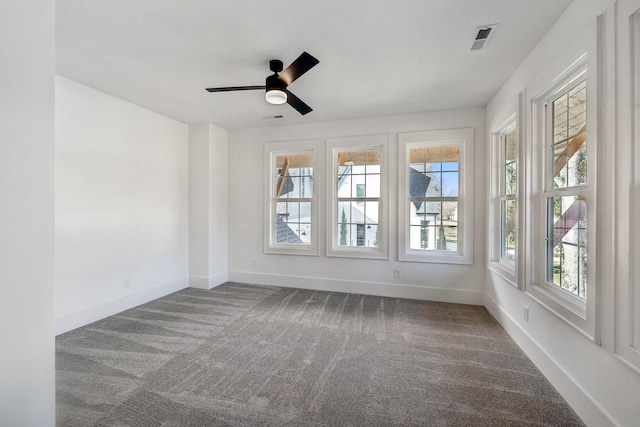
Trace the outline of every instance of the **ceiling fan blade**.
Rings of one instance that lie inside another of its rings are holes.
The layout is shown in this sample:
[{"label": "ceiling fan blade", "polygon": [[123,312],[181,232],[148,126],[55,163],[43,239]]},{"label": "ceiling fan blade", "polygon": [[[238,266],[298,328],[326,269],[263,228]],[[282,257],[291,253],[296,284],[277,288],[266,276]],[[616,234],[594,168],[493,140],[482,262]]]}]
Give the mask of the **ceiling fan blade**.
[{"label": "ceiling fan blade", "polygon": [[284,82],[287,86],[312,68],[320,62],[314,57],[306,52],[303,52],[290,66],[279,75],[279,79]]},{"label": "ceiling fan blade", "polygon": [[287,103],[297,110],[300,114],[304,115],[314,110],[296,96],[292,93],[286,89],[285,90],[287,97]]},{"label": "ceiling fan blade", "polygon": [[210,92],[222,92],[235,91],[256,90],[265,90],[267,86],[261,85],[263,86],[242,86],[228,87],[210,88],[205,89]]}]

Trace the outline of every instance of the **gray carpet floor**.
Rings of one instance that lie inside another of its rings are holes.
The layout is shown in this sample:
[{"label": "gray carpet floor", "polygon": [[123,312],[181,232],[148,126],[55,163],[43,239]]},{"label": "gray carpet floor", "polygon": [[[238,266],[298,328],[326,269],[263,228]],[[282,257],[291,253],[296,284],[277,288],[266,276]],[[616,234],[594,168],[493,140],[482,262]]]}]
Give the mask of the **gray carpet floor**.
[{"label": "gray carpet floor", "polygon": [[583,426],[577,415],[483,307],[283,288],[228,283],[211,290],[186,289],[59,336],[56,340],[57,426],[313,426]]}]

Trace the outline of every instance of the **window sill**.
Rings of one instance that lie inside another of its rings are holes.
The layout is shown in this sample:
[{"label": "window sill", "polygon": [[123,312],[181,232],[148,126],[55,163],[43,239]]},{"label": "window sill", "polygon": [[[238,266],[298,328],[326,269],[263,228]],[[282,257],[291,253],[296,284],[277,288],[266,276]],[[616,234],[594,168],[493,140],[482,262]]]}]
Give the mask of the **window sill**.
[{"label": "window sill", "polygon": [[593,342],[598,343],[594,320],[587,318],[587,302],[563,290],[559,289],[545,281],[538,283],[533,283],[528,287],[527,292],[529,295],[569,325]]},{"label": "window sill", "polygon": [[264,249],[264,254],[294,255],[303,256],[319,256],[317,248],[311,247],[274,247],[268,247]]},{"label": "window sill", "polygon": [[515,264],[510,264],[500,260],[501,261],[490,261],[489,264],[488,269],[499,276],[513,286],[519,288],[516,277]]},{"label": "window sill", "polygon": [[342,248],[340,249],[329,249],[327,252],[327,257],[338,257],[351,258],[368,259],[372,259],[389,260],[388,253],[382,251],[378,249],[372,249],[368,250],[364,248]]},{"label": "window sill", "polygon": [[447,264],[472,265],[473,261],[472,257],[458,254],[454,252],[453,253],[432,251],[426,252],[428,251],[407,251],[399,255],[399,261],[408,262],[438,263]]}]

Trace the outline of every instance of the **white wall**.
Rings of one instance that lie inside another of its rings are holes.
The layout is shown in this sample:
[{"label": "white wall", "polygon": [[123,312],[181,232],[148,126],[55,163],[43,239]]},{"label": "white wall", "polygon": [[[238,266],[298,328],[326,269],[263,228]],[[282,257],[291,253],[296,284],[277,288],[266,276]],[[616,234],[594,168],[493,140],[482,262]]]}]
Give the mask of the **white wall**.
[{"label": "white wall", "polygon": [[189,286],[209,289],[227,281],[227,249],[228,161],[228,131],[211,124],[199,124],[189,126]]},{"label": "white wall", "polygon": [[54,171],[53,166],[54,142],[54,1],[37,0],[26,2],[0,2],[0,343],[0,427],[55,426],[54,371],[54,315],[53,292],[54,250]]},{"label": "white wall", "polygon": [[59,76],[56,80],[55,181],[56,200],[55,215],[55,288],[56,332],[61,333],[185,287],[188,280],[188,126]]},{"label": "white wall", "polygon": [[[230,131],[229,139],[229,279],[234,281],[404,297],[481,304],[484,288],[486,203],[483,197],[476,197],[474,246],[475,262],[470,266],[427,263],[397,262],[397,233],[398,133],[404,132],[472,127],[475,131],[475,174],[474,181],[476,194],[485,194],[485,112],[483,108],[370,118],[299,125]],[[326,201],[323,194],[320,198],[320,256],[304,256],[265,254],[263,250],[264,142],[320,138],[321,166],[315,181],[326,181],[324,153],[326,138],[378,134],[389,135],[390,167],[390,260],[331,258],[326,257]],[[393,268],[401,269],[401,278],[394,279]],[[256,268],[251,268],[251,260],[256,260]]]},{"label": "white wall", "polygon": [[[628,114],[616,125],[615,110],[626,111],[630,105],[616,100],[616,86],[619,93],[630,93],[629,67],[616,68],[616,64],[628,64],[629,49],[621,49],[616,44],[629,38],[627,25],[615,26],[629,20],[627,15],[620,15],[619,10],[640,10],[640,0],[575,0],[550,31],[530,54],[487,106],[487,120],[489,124],[523,90],[529,97],[537,95],[526,91],[549,65],[562,55],[567,46],[583,35],[583,31],[602,14],[603,32],[600,55],[604,62],[599,72],[603,83],[598,101],[603,115],[599,124],[597,240],[589,248],[596,251],[596,283],[599,310],[597,320],[601,333],[601,345],[594,343],[544,306],[525,291],[516,288],[491,271],[487,272],[485,305],[589,426],[637,426],[640,421],[640,372],[627,366],[616,356],[614,348],[614,320],[621,315],[621,307],[614,306],[614,294],[617,288],[628,286],[628,276],[615,274],[616,263],[622,262],[628,254],[629,237],[628,228],[618,233],[619,241],[615,242],[613,238],[617,225],[616,218],[628,215],[629,210],[618,212],[625,205],[620,203],[628,198],[629,183],[620,178],[630,175],[618,171],[628,169],[630,147]],[[523,308],[529,306],[529,322],[523,320]],[[525,145],[530,144],[530,123],[527,128]],[[532,110],[527,106],[526,120],[530,122]]]}]

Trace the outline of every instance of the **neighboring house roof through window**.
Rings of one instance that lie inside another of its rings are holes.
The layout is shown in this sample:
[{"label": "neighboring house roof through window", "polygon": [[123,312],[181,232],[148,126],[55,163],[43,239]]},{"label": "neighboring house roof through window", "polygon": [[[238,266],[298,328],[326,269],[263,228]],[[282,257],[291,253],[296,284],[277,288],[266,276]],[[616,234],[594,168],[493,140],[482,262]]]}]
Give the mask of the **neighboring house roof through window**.
[{"label": "neighboring house roof through window", "polygon": [[[410,179],[409,189],[410,197],[423,197],[426,195],[429,185],[431,181],[431,177],[422,172],[410,167],[409,175]],[[423,202],[417,201],[413,201],[414,204],[417,210],[419,210]]]},{"label": "neighboring house roof through window", "polygon": [[289,226],[282,218],[280,215],[276,215],[276,243],[283,244],[302,244],[303,242],[298,236],[296,232],[292,229]]}]

